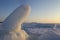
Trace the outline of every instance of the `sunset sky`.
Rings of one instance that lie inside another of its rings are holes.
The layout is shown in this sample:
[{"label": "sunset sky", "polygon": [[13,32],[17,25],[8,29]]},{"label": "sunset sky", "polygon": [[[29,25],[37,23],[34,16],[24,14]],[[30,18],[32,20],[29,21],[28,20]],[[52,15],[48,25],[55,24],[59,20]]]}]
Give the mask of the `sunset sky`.
[{"label": "sunset sky", "polygon": [[0,0],[0,21],[3,21],[9,14],[13,12],[14,8],[15,9],[23,3],[28,3],[31,7],[32,11],[31,9],[31,13],[27,20],[27,22],[34,22],[47,23],[60,23],[60,0]]}]

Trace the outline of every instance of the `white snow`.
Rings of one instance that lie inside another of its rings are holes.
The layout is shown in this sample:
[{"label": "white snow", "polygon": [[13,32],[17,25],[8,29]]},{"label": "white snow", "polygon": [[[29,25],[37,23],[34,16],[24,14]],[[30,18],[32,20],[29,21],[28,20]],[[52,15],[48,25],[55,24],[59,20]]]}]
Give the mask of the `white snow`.
[{"label": "white snow", "polygon": [[31,9],[29,5],[25,4],[24,4],[20,6],[13,11],[5,20],[1,25],[3,26],[0,26],[0,28],[3,28],[1,29],[0,30],[0,40],[26,40],[28,38],[28,34],[23,30],[21,29],[21,25],[29,15]]}]

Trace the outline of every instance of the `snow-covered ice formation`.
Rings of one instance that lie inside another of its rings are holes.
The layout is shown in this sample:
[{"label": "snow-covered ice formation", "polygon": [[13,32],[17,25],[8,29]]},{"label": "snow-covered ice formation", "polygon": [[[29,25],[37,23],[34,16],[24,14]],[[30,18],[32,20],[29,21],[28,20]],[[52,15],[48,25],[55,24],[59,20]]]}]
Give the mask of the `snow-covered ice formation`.
[{"label": "snow-covered ice formation", "polygon": [[4,21],[0,26],[0,40],[27,40],[28,36],[28,35],[25,31],[21,29],[21,25],[29,15],[31,9],[29,5],[28,4],[24,4],[20,6],[13,11]]}]

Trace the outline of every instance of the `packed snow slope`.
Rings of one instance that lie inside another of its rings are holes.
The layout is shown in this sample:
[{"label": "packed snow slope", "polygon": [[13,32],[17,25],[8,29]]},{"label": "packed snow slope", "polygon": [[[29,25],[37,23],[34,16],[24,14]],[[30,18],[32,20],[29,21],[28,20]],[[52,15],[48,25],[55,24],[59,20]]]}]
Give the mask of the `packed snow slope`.
[{"label": "packed snow slope", "polygon": [[22,4],[22,5],[15,9],[4,21],[0,26],[0,40],[27,40],[28,36],[29,37],[27,33],[23,30],[21,29],[21,25],[26,19],[29,15],[30,13],[31,8],[30,7],[28,4]]}]

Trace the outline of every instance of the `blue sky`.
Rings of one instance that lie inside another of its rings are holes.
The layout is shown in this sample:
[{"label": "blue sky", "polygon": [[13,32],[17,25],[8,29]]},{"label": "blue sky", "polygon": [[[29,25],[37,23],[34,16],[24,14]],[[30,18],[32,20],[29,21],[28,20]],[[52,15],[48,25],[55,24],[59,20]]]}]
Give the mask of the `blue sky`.
[{"label": "blue sky", "polygon": [[27,21],[30,22],[46,22],[44,23],[49,22],[47,23],[52,22],[58,22],[56,23],[60,22],[60,0],[0,0],[0,21],[3,21],[9,14],[13,12],[14,8],[15,9],[23,3],[28,3],[31,7],[32,11],[31,9],[31,13],[30,16],[29,16]]}]

